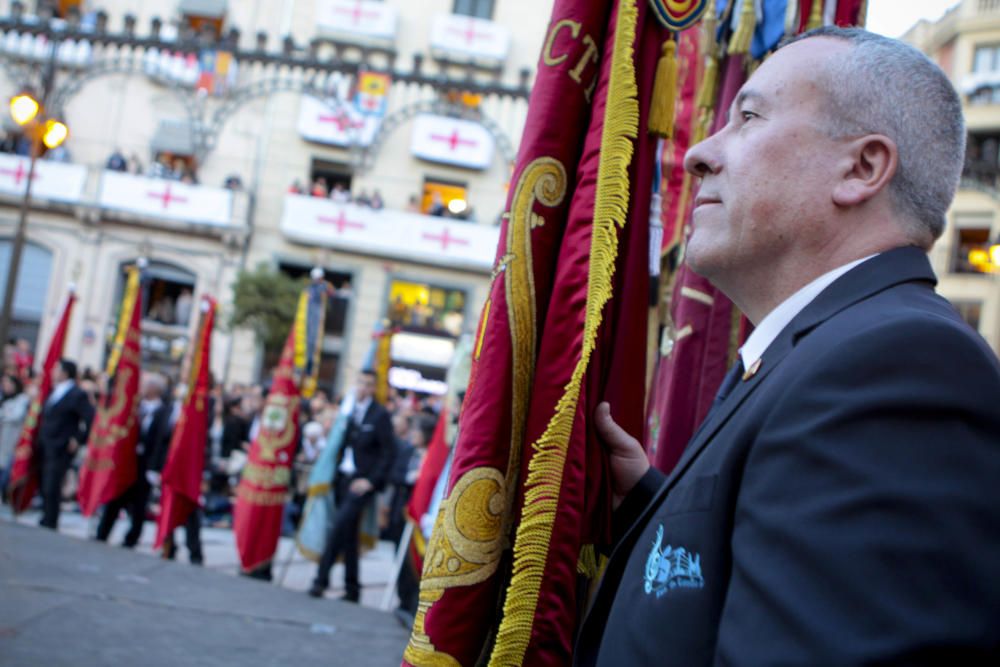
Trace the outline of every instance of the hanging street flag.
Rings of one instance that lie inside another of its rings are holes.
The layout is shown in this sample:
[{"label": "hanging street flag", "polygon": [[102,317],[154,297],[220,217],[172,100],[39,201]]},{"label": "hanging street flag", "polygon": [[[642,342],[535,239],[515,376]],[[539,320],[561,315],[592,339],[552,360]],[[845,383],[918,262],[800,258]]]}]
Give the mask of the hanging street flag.
[{"label": "hanging street flag", "polygon": [[302,137],[307,140],[340,147],[361,146],[369,146],[373,141],[380,126],[381,116],[374,114],[364,114],[353,104],[338,96],[325,101],[306,95],[301,98],[298,128]]},{"label": "hanging street flag", "polygon": [[137,473],[137,461],[136,448],[139,435],[138,406],[140,395],[140,349],[142,298],[140,266],[128,268],[128,279],[125,294],[122,302],[118,328],[107,368],[108,377],[112,378],[110,389],[103,397],[88,439],[85,458],[80,473],[78,499],[83,516],[90,516],[102,505],[119,496],[135,482]]},{"label": "hanging street flag", "polygon": [[647,321],[649,217],[656,143],[648,132],[653,83],[664,35],[646,0],[556,0],[534,87],[503,223],[491,289],[480,318],[473,354],[472,376],[461,416],[446,499],[442,503],[424,559],[419,605],[404,664],[475,665],[489,655],[489,665],[570,665],[574,632],[587,600],[580,593],[598,577],[601,556],[610,546],[611,496],[606,454],[596,437],[592,416],[599,402],[609,399],[616,422],[640,437],[643,423]]},{"label": "hanging street flag", "polygon": [[355,97],[355,107],[360,113],[367,115],[384,116],[387,108],[388,91],[391,80],[389,74],[367,71],[360,71],[358,75],[358,82]]},{"label": "hanging street flag", "polygon": [[52,375],[56,366],[62,358],[71,315],[76,298],[74,288],[70,286],[58,323],[50,341],[42,369],[36,394],[32,398],[15,449],[8,490],[8,498],[15,514],[22,512],[28,508],[39,484],[38,465],[35,455],[35,440],[40,427],[43,408],[53,388]]},{"label": "hanging street flag", "polygon": [[154,548],[160,548],[176,527],[185,523],[191,513],[198,509],[205,459],[206,442],[211,421],[210,396],[211,384],[210,361],[211,341],[217,305],[213,298],[204,295],[201,302],[201,317],[198,326],[183,405],[171,439],[161,478],[161,509],[158,521]]},{"label": "hanging street flag", "polygon": [[411,139],[411,152],[417,158],[431,162],[470,169],[481,170],[488,169],[493,159],[495,142],[491,134],[479,123],[449,116],[430,114],[421,114],[414,120]]}]

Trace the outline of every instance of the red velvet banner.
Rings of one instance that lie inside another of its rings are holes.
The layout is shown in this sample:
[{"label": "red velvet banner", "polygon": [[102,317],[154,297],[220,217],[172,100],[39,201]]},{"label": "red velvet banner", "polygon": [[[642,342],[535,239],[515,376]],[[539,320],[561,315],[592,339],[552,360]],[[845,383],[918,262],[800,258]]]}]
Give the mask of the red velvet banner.
[{"label": "red velvet banner", "polygon": [[71,291],[68,295],[58,324],[49,343],[37,390],[30,403],[15,450],[9,485],[9,497],[12,509],[16,513],[26,510],[38,488],[38,468],[34,446],[36,437],[41,424],[42,410],[53,388],[52,373],[62,356],[72,310],[75,303],[75,294]]},{"label": "red velvet banner", "polygon": [[191,364],[191,374],[183,406],[172,436],[161,479],[161,511],[158,521],[155,548],[159,548],[176,527],[184,523],[192,511],[198,508],[204,467],[206,443],[211,417],[209,410],[211,340],[217,303],[207,295],[202,302],[202,314]]},{"label": "red velvet banner", "polygon": [[[612,399],[615,416],[625,428],[641,434],[644,385],[649,204],[655,143],[644,134],[652,78],[663,37],[646,19],[647,3],[634,1],[556,0],[543,49],[502,229],[492,287],[480,320],[447,497],[439,513],[425,559],[417,617],[404,663],[475,665],[496,631],[492,660],[501,664],[569,664],[574,627],[581,608],[579,566],[596,575],[595,552],[607,543],[609,506],[604,454],[592,431],[592,408],[606,396]],[[622,6],[625,18],[612,20]]]},{"label": "red velvet banner", "polygon": [[129,322],[125,331],[124,342],[111,389],[103,398],[89,435],[85,460],[81,468],[78,498],[83,516],[90,516],[102,505],[119,496],[135,482],[137,473],[136,447],[139,435],[137,412],[140,390],[141,289],[136,289]]},{"label": "red velvet banner", "polygon": [[243,571],[247,573],[266,568],[270,565],[280,536],[282,516],[291,474],[291,467],[299,431],[299,418],[300,404],[298,383],[294,374],[295,330],[294,325],[287,339],[262,412],[260,430],[252,445],[237,491],[237,498],[233,514],[233,528]]}]

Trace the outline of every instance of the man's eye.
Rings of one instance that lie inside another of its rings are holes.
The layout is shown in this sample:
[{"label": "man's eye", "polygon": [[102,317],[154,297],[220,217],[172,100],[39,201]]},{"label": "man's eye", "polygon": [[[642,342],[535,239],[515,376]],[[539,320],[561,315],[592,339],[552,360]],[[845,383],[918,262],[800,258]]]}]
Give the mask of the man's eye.
[{"label": "man's eye", "polygon": [[759,116],[755,113],[748,110],[744,110],[740,112],[741,116],[744,121],[748,121]]}]

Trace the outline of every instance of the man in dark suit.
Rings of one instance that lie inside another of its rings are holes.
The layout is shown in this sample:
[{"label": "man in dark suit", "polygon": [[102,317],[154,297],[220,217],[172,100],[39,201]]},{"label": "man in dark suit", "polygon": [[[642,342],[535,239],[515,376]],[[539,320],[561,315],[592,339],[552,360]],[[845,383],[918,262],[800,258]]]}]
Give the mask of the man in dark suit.
[{"label": "man in dark suit", "polygon": [[40,488],[43,501],[43,516],[40,522],[41,526],[56,530],[59,518],[63,480],[73,456],[81,443],[85,443],[94,414],[94,409],[85,392],[76,385],[77,368],[74,362],[63,358],[53,371],[53,388],[43,408],[36,446],[40,469]]},{"label": "man in dark suit", "polygon": [[377,492],[384,487],[395,451],[395,443],[389,412],[374,399],[376,380],[375,373],[365,370],[360,374],[355,391],[355,406],[338,459],[333,482],[336,505],[336,513],[314,581],[309,591],[312,597],[321,597],[329,584],[329,572],[339,556],[343,554],[345,565],[345,601],[358,602],[360,594],[358,570],[359,548],[358,542],[361,513]]},{"label": "man in dark suit", "polygon": [[959,99],[945,75],[923,55],[902,43],[858,30],[823,29],[781,48],[761,66],[742,89],[722,130],[689,151],[684,166],[701,181],[686,258],[693,269],[713,280],[756,325],[709,414],[668,477],[652,469],[639,443],[613,423],[607,403],[597,407],[597,428],[608,448],[616,510],[614,524],[617,542],[580,635],[574,661],[580,665],[855,665],[1000,664],[1000,363],[985,343],[934,290],[935,278],[926,253],[940,233],[962,169],[965,137]]},{"label": "man in dark suit", "polygon": [[151,484],[158,482],[158,476],[164,462],[172,430],[170,422],[173,407],[166,397],[166,382],[159,374],[148,373],[143,376],[141,389],[142,397],[139,406],[140,435],[136,446],[137,462],[137,477],[133,484],[119,496],[105,505],[96,533],[97,541],[106,541],[121,511],[126,510],[130,518],[130,527],[123,541],[125,547],[133,549],[140,539],[151,492]]}]

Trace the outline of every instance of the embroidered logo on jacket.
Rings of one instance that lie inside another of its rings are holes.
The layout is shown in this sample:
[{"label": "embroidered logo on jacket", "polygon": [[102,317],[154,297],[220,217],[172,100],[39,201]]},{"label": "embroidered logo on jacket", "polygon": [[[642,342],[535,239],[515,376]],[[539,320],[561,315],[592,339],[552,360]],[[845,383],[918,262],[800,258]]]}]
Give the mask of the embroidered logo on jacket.
[{"label": "embroidered logo on jacket", "polygon": [[644,576],[644,590],[646,594],[655,594],[658,599],[674,588],[701,588],[705,585],[700,566],[700,555],[690,553],[685,548],[668,545],[661,549],[663,538],[663,526],[659,525],[657,532],[656,539],[647,558]]}]

